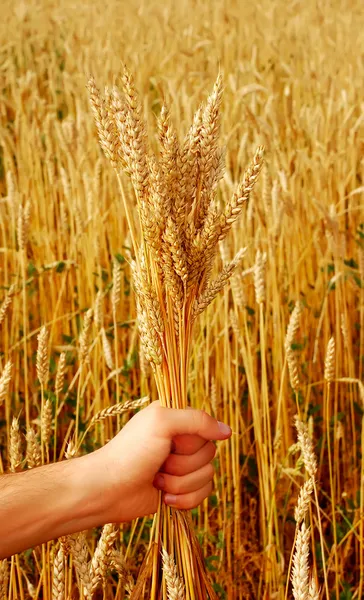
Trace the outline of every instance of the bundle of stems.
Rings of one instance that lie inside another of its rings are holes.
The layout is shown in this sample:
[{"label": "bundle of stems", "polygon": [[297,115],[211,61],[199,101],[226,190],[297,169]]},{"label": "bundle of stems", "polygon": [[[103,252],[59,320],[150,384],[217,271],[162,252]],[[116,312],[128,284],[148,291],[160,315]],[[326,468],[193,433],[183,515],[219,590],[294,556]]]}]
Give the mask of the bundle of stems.
[{"label": "bundle of stems", "polygon": [[[162,107],[158,120],[159,151],[157,155],[151,150],[141,106],[132,76],[125,67],[121,79],[121,87],[108,88],[101,94],[92,77],[89,81],[89,93],[101,147],[116,171],[133,245],[132,268],[142,349],[153,370],[160,402],[165,407],[184,409],[188,404],[187,388],[189,363],[194,324],[198,315],[213,301],[239,265],[245,250],[240,250],[233,260],[224,266],[216,278],[212,276],[218,245],[226,236],[243,209],[255,184],[263,163],[263,147],[258,147],[251,163],[231,199],[220,209],[216,197],[217,187],[224,173],[224,153],[219,143],[223,82],[220,74],[206,102],[197,110],[190,128],[183,141],[179,141],[166,106]],[[154,520],[150,550],[142,568],[132,598],[148,597],[152,600],[172,598],[203,599],[216,597],[205,571],[203,559],[187,512],[180,512],[164,505],[161,497],[159,510]],[[122,171],[130,175],[135,193],[139,224],[135,220],[123,186]],[[173,595],[164,563],[174,564],[180,580]],[[162,561],[162,551],[168,553],[170,561]]]}]

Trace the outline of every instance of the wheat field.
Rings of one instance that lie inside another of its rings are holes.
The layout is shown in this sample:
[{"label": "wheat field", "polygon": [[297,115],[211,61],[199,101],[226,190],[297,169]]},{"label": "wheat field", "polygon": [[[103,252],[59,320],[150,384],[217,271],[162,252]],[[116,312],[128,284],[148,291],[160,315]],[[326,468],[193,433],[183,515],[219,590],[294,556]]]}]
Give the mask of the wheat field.
[{"label": "wheat field", "polygon": [[[344,600],[364,598],[364,107],[362,88],[364,69],[364,11],[361,1],[285,2],[223,0],[139,1],[80,2],[44,0],[2,0],[0,24],[0,382],[0,474],[87,453],[105,444],[141,405],[136,399],[159,396],[153,373],[140,344],[130,261],[132,242],[115,172],[100,148],[86,84],[92,74],[101,89],[119,83],[125,63],[134,76],[153,148],[157,146],[157,119],[165,102],[181,140],[201,102],[206,101],[220,72],[223,78],[221,140],[225,150],[225,171],[217,192],[218,205],[224,207],[240,182],[258,147],[264,146],[264,165],[245,209],[220,247],[214,268],[217,272],[244,247],[246,252],[225,288],[201,316],[194,333],[187,389],[189,404],[206,410],[232,427],[233,435],[226,445],[218,444],[214,493],[191,515],[214,592],[221,599],[331,598]],[[77,550],[55,540],[0,562],[0,599],[22,600],[26,598],[59,600],[83,597]],[[131,598],[149,544],[152,519],[148,517],[130,524],[85,532],[81,540],[87,564],[108,535],[112,546],[108,568],[93,590],[93,598]],[[121,177],[128,207],[135,212],[134,191],[126,174]],[[120,402],[126,404],[116,417],[101,412]],[[47,452],[39,455],[39,439],[47,440]],[[311,585],[305,567],[308,557]]]}]

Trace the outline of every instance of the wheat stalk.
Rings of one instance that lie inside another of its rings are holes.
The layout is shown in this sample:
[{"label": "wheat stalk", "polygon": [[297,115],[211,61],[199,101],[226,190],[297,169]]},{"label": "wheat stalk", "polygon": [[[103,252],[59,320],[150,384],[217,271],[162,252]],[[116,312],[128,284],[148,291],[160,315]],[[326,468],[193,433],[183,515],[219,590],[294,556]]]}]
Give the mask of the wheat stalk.
[{"label": "wheat stalk", "polygon": [[[197,111],[190,129],[182,144],[180,144],[167,108],[162,109],[158,122],[160,152],[158,158],[152,153],[148,142],[142,108],[131,74],[125,68],[122,78],[122,91],[116,88],[102,98],[92,79],[89,84],[91,104],[101,145],[116,171],[126,170],[131,178],[137,201],[141,235],[138,243],[121,179],[118,173],[118,179],[131,236],[134,254],[130,261],[135,289],[137,317],[143,355],[152,365],[161,404],[168,407],[183,408],[187,406],[188,370],[194,320],[210,304],[234,273],[243,255],[243,250],[213,280],[212,275],[219,240],[223,240],[242,210],[255,184],[263,163],[263,148],[259,147],[235,194],[222,210],[218,208],[215,198],[217,184],[223,172],[223,151],[219,148],[220,112],[223,85],[220,74],[205,105]],[[182,565],[184,582],[189,586],[188,597],[194,597],[195,591],[190,572],[200,573],[197,577],[208,587],[211,600],[215,597],[203,572],[203,566],[195,556],[188,554],[187,543],[194,544],[193,532],[189,524],[177,519],[174,525],[168,515],[159,513],[154,531],[153,570],[150,593],[152,600],[164,596],[164,591],[159,591],[160,580],[158,576],[160,540],[170,536],[172,525],[175,531],[171,560],[184,548]],[[126,405],[115,406],[96,414],[90,424],[124,410]],[[263,272],[265,257],[258,255],[258,269],[260,279]],[[109,107],[107,120],[103,118],[103,106]],[[117,301],[113,300],[113,311],[115,315]],[[116,129],[118,133],[118,140],[112,138]]]}]

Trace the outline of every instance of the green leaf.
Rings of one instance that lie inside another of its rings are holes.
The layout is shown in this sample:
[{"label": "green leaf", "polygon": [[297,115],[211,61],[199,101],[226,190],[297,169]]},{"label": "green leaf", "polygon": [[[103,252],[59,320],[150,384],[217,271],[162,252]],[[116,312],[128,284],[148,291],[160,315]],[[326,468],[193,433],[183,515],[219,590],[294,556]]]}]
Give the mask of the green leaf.
[{"label": "green leaf", "polygon": [[60,261],[57,265],[56,269],[55,269],[57,273],[62,273],[64,270],[66,266],[66,263],[64,261]]},{"label": "green leaf", "polygon": [[222,587],[217,583],[213,583],[213,587],[214,591],[218,594],[220,599],[223,600],[227,599],[226,598],[226,593]]},{"label": "green leaf", "polygon": [[207,570],[211,572],[216,572],[218,569],[218,565],[214,564],[221,561],[220,560],[219,556],[213,555],[211,556],[205,557],[205,562]]},{"label": "green leaf", "polygon": [[37,269],[33,262],[30,261],[27,268],[28,276],[31,277],[37,274]]},{"label": "green leaf", "polygon": [[125,257],[121,254],[120,253],[116,253],[114,256],[115,258],[121,265],[125,263],[126,261]]},{"label": "green leaf", "polygon": [[344,259],[344,264],[349,267],[356,269],[358,269],[358,265],[354,259],[352,257],[351,259],[345,260]]}]

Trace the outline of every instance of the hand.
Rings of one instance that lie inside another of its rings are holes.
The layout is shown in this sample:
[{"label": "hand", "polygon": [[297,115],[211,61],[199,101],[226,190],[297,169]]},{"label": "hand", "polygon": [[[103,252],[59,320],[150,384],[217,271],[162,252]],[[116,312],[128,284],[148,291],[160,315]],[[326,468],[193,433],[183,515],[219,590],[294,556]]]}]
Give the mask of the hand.
[{"label": "hand", "polygon": [[88,456],[93,462],[93,473],[102,497],[103,522],[124,522],[156,512],[159,499],[159,490],[164,491],[164,503],[180,509],[190,509],[198,505],[211,493],[214,470],[211,462],[215,455],[215,447],[211,440],[227,440],[232,434],[229,426],[219,422],[203,411],[189,409],[183,410],[164,408],[158,402],[154,402],[131,419],[118,435],[101,449]]}]

